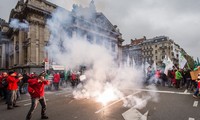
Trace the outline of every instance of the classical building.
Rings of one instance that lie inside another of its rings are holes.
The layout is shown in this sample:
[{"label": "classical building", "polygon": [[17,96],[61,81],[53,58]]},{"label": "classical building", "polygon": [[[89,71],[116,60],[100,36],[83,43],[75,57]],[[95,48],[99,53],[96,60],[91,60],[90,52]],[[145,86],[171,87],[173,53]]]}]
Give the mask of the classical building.
[{"label": "classical building", "polygon": [[[59,7],[56,5],[45,0],[19,0],[15,8],[11,10],[9,22],[13,19],[17,19],[21,22],[27,21],[29,25],[28,30],[24,29],[20,29],[10,28],[7,34],[10,40],[9,44],[8,65],[7,69],[14,69],[21,72],[25,70],[29,72],[35,71],[42,70],[37,68],[43,68],[43,60],[47,57],[45,53],[44,48],[47,44],[50,36],[50,32],[46,23],[47,19],[51,17],[51,13]],[[71,11],[65,10],[71,15],[72,21],[71,26],[65,26],[70,36],[76,35],[81,32],[89,41],[94,42],[101,43],[105,45],[108,49],[112,50],[117,59],[120,60],[122,52],[121,51],[122,41],[123,43],[122,35],[119,31],[116,25],[112,25],[110,21],[100,12],[97,12],[93,1],[92,0],[88,8],[83,8],[77,5],[73,5],[73,10]],[[83,14],[79,14],[79,11],[83,11],[83,10],[87,12],[87,10],[92,11],[92,15],[96,16],[89,20],[85,18]],[[97,25],[96,29],[93,29],[93,25]],[[100,41],[105,39],[107,41]]]},{"label": "classical building", "polygon": [[6,70],[4,69],[8,68],[8,60],[7,62],[8,58],[8,51],[9,45],[8,47],[9,43],[9,39],[7,37],[7,33],[9,29],[9,27],[8,23],[4,20],[0,18],[0,70]]},{"label": "classical building", "polygon": [[[150,39],[146,39],[146,37],[139,39],[131,40],[131,44],[123,46],[123,56],[125,56],[129,55],[130,59],[134,58],[135,61],[135,62],[140,64],[147,62],[150,64],[153,64],[155,60],[157,66],[162,66],[165,56],[168,56],[172,61],[175,65],[178,65],[179,59],[179,53],[181,52],[187,55],[187,53],[177,44],[172,40],[165,36],[159,36]],[[135,59],[136,58],[141,58],[139,59]],[[137,47],[139,49],[136,49]],[[135,49],[133,49],[134,47]]]},{"label": "classical building", "polygon": [[146,62],[150,63],[148,64],[153,64],[154,60],[156,63],[156,65],[161,66],[163,61],[165,57],[166,56],[167,56],[172,60],[174,64],[178,64],[178,54],[180,51],[180,46],[174,43],[173,40],[172,40],[165,36],[160,36],[149,39],[148,39],[142,43],[142,48],[143,52],[142,56],[143,60],[141,61]]},{"label": "classical building", "polygon": [[123,58],[122,56],[123,60],[122,58],[123,63],[125,63],[126,64],[128,57],[130,62],[129,64],[131,65],[135,64],[136,65],[141,65],[142,63],[142,46],[141,46],[142,44],[146,39],[145,35],[143,38],[137,39],[131,39],[131,43],[123,46],[122,49],[122,51],[123,55],[122,53]]}]

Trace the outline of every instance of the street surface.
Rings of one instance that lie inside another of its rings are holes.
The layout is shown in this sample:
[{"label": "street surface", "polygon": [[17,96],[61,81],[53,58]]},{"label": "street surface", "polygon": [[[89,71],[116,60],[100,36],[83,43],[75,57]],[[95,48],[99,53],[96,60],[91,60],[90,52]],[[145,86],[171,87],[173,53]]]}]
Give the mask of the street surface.
[{"label": "street surface", "polygon": [[[91,99],[84,99],[78,100],[74,99],[71,90],[67,89],[62,89],[64,90],[50,92],[48,91],[46,92],[47,106],[47,114],[51,120],[124,120],[123,113],[124,113],[131,108],[124,108],[121,100],[113,101],[109,103],[105,106]],[[200,120],[200,115],[199,113],[200,109],[200,105],[198,105],[200,99],[196,99],[192,97],[192,93],[190,93],[184,89],[178,90],[174,88],[162,87],[158,87],[158,90],[138,89],[131,92],[127,92],[127,95],[132,94],[144,94],[147,92],[157,93],[159,98],[157,102],[150,101],[145,108],[139,110],[135,110],[144,115],[148,110],[147,120]],[[0,120],[25,120],[25,117],[30,107],[30,99],[28,94],[21,96],[21,100],[18,100],[18,105],[21,106],[12,110],[7,110],[5,102],[1,100],[0,105]],[[34,113],[32,120],[40,120],[40,111],[41,107],[38,103],[38,106]],[[133,118],[132,120],[137,120],[137,118]]]}]

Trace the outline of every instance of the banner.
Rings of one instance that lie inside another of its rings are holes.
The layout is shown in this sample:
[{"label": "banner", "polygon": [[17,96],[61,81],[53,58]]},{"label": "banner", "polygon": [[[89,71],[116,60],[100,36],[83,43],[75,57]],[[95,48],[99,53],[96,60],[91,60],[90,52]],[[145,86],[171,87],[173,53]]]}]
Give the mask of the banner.
[{"label": "banner", "polygon": [[181,52],[179,52],[179,67],[183,69],[185,65],[187,62],[187,61]]},{"label": "banner", "polygon": [[168,61],[168,58],[165,54],[165,58],[163,59],[163,63],[166,65]]},{"label": "banner", "polygon": [[165,68],[164,72],[167,76],[168,73],[168,70],[173,68],[174,65],[170,58],[168,57],[166,62],[165,63]]},{"label": "banner", "polygon": [[49,70],[49,62],[45,62],[45,70]]},{"label": "banner", "polygon": [[52,65],[53,70],[65,70],[65,67],[60,65]]},{"label": "banner", "polygon": [[198,75],[200,72],[200,68],[196,68],[198,69],[194,71],[191,71],[190,73],[192,80],[197,80]]},{"label": "banner", "polygon": [[154,70],[155,72],[157,70],[157,66],[155,60],[152,67]]},{"label": "banner", "polygon": [[173,52],[176,59],[177,57],[176,56],[177,52],[175,48],[175,43],[173,43]]}]

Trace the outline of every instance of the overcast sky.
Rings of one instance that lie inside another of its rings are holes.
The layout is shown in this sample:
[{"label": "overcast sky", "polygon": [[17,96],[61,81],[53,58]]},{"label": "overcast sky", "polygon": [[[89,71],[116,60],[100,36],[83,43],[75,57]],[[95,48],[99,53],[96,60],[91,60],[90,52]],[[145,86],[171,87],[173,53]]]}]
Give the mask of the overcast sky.
[{"label": "overcast sky", "polygon": [[[177,43],[183,48],[185,49],[187,53],[195,58],[199,56],[200,52],[200,0],[94,0],[98,12],[102,12],[111,22],[112,24],[116,24],[119,28],[122,34],[124,39],[126,40],[125,43],[130,43],[130,39],[140,38],[144,36],[150,38],[163,35],[167,36],[172,39]],[[8,20],[9,14],[11,10],[16,4],[18,0],[0,0],[0,18]],[[80,4],[84,7],[88,5],[91,0],[48,0],[71,11],[73,3]]]}]

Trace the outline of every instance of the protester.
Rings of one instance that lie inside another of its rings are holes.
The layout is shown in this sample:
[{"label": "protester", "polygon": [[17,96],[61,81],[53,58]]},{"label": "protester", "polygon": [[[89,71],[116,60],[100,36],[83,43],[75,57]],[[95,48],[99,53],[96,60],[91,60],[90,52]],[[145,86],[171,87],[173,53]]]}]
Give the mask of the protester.
[{"label": "protester", "polygon": [[175,75],[176,70],[174,69],[172,69],[171,74],[172,86],[176,86],[176,82]]},{"label": "protester", "polygon": [[171,71],[173,70],[168,70],[167,74],[168,80],[168,85],[169,87],[173,86],[172,80],[173,76]]},{"label": "protester", "polygon": [[[20,88],[22,88],[23,81],[21,80],[16,84],[18,84],[18,88],[16,94],[17,92],[17,99],[21,99],[21,94],[23,93],[20,93]],[[18,73],[16,77],[17,78],[22,77],[23,80],[23,77],[21,73]]]},{"label": "protester", "polygon": [[70,84],[70,70],[66,71],[64,71],[64,78],[66,85]]},{"label": "protester", "polygon": [[152,69],[150,65],[147,69],[147,73],[146,84],[149,84],[150,80],[152,76]]},{"label": "protester", "polygon": [[166,86],[167,82],[168,84],[168,79],[167,75],[163,72],[160,73],[161,84],[162,86]]},{"label": "protester", "polygon": [[180,73],[181,69],[179,69],[175,72],[176,86],[177,89],[180,88],[180,84],[183,77],[182,76],[181,71]]},{"label": "protester", "polygon": [[64,72],[60,72],[59,75],[60,73],[60,86],[64,86],[63,85],[65,81],[64,82],[65,75],[64,77]]},{"label": "protester", "polygon": [[1,98],[2,96],[4,100],[6,100],[7,94],[7,89],[8,85],[7,80],[8,75],[7,72],[3,72],[1,76],[0,77],[0,90]]},{"label": "protester", "polygon": [[0,101],[3,96],[3,90],[2,79],[2,75],[0,75]]},{"label": "protester", "polygon": [[189,88],[191,89],[192,79],[191,78],[190,71],[192,70],[188,69],[187,69],[185,73],[186,85],[186,89],[190,89]]},{"label": "protester", "polygon": [[30,120],[32,117],[32,115],[38,104],[39,101],[42,107],[41,112],[41,119],[48,119],[48,116],[46,116],[46,102],[44,94],[44,86],[49,84],[49,81],[45,79],[44,78],[45,74],[43,73],[42,73],[37,77],[39,78],[33,78],[28,80],[28,91],[31,97],[31,106],[29,111],[26,117],[26,120]]},{"label": "protester", "polygon": [[161,71],[160,70],[156,70],[155,73],[155,80],[152,82],[157,85],[160,84],[160,79]]},{"label": "protester", "polygon": [[17,73],[13,71],[11,71],[10,70],[9,75],[7,78],[8,85],[7,90],[7,109],[10,110],[8,109],[13,109],[13,107],[20,107],[17,105],[16,104],[17,97],[18,83],[23,77],[15,78],[17,77]]},{"label": "protester", "polygon": [[61,74],[58,73],[54,74],[53,82],[55,90],[58,90],[59,89],[60,75]]},{"label": "protester", "polygon": [[71,74],[71,81],[72,87],[75,87],[77,84],[77,76],[75,71],[74,70]]},{"label": "protester", "polygon": [[54,79],[52,71],[47,71],[46,76],[45,74],[45,79],[48,79],[50,83],[50,84],[45,87],[46,90],[52,90],[53,86],[53,77]]},{"label": "protester", "polygon": [[199,91],[200,87],[200,74],[199,72],[196,82],[197,82],[197,86],[196,90],[193,95],[194,98],[198,98]]},{"label": "protester", "polygon": [[20,90],[20,93],[23,94],[24,94],[28,92],[27,88],[28,90],[28,79],[30,78],[29,74],[25,71],[23,75],[22,84],[22,86]]},{"label": "protester", "polygon": [[186,72],[186,69],[185,68],[181,70],[181,74],[183,78],[181,80],[181,86],[184,87],[185,86],[187,81],[185,76]]}]

